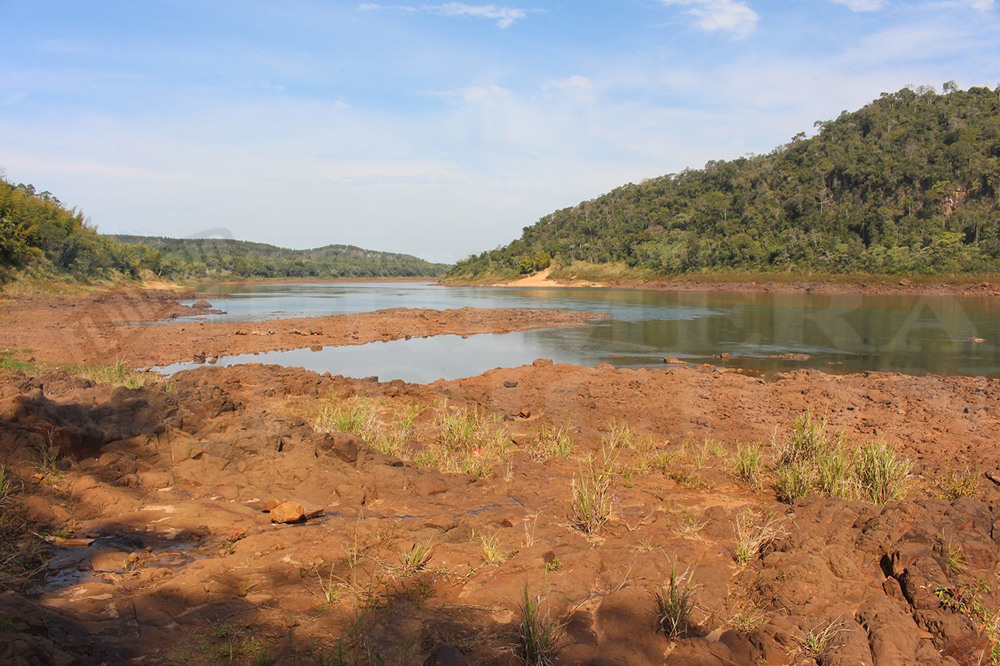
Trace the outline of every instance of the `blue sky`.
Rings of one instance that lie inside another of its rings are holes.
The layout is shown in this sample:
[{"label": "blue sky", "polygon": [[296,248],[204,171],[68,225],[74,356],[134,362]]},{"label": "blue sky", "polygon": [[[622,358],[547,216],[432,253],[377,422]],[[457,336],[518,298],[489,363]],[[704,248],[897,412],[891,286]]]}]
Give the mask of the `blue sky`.
[{"label": "blue sky", "polygon": [[1000,7],[991,0],[600,0],[499,2],[344,2],[333,0],[61,0],[0,0],[0,166],[12,182],[30,182],[84,211],[102,232],[189,236],[222,227],[238,238],[301,248],[341,242],[448,262],[508,242],[543,215],[631,182],[750,153],[765,153],[798,133],[905,85],[997,85],[1000,80]]}]

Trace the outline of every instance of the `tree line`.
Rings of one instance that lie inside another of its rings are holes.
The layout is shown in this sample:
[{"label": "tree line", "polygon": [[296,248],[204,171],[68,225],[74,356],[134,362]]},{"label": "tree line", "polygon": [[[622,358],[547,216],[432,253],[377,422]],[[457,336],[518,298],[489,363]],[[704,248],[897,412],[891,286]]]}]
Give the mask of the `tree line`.
[{"label": "tree line", "polygon": [[0,176],[0,285],[24,271],[88,280],[119,277],[138,278],[144,270],[150,270],[156,263],[155,253],[143,246],[123,244],[97,233],[96,229],[87,222],[82,212],[67,207],[48,191],[38,192],[33,185],[20,183],[15,185]]},{"label": "tree line", "polygon": [[0,285],[24,274],[83,281],[125,279],[139,279],[153,276],[165,279],[242,278],[433,277],[442,275],[450,266],[431,263],[409,255],[373,251],[346,245],[332,245],[310,250],[292,250],[265,244],[226,239],[175,239],[158,237],[101,235],[79,210],[67,207],[48,191],[40,192],[31,184],[13,184],[0,175]]},{"label": "tree line", "polygon": [[617,264],[661,275],[732,270],[888,274],[924,274],[994,272],[1000,268],[1000,91],[977,86],[963,92],[949,81],[941,94],[925,86],[886,94],[856,112],[843,112],[836,120],[816,123],[818,132],[812,139],[800,134],[768,154],[707,163],[704,168],[667,175],[618,188],[598,198],[545,216],[509,245],[469,257],[450,270],[449,278],[532,273],[550,261],[562,268],[575,264]]},{"label": "tree line", "polygon": [[158,273],[172,278],[195,278],[234,277],[247,278],[436,277],[446,273],[448,265],[431,263],[410,255],[375,251],[348,245],[332,245],[306,250],[287,249],[267,244],[229,239],[181,239],[158,237],[115,235],[113,239],[131,245],[141,245],[156,253],[159,260]]}]

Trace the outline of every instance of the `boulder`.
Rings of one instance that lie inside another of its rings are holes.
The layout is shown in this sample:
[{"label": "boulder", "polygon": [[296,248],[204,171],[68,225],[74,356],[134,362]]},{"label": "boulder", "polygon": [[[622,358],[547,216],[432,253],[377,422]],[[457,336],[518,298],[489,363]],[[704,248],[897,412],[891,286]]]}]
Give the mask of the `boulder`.
[{"label": "boulder", "polygon": [[363,439],[355,434],[342,432],[323,434],[317,442],[316,447],[318,451],[348,463],[355,463],[365,443]]}]

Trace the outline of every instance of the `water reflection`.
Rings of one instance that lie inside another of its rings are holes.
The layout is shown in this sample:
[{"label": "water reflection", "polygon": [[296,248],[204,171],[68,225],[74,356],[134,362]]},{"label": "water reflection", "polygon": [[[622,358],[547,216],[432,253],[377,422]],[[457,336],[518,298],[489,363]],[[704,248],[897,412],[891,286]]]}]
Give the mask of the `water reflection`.
[{"label": "water reflection", "polygon": [[519,365],[542,357],[564,362],[592,365],[601,361],[628,367],[661,365],[666,355],[693,362],[712,362],[766,373],[806,366],[837,372],[880,370],[913,373],[999,375],[1000,304],[996,298],[787,294],[752,292],[668,292],[609,289],[551,289],[446,288],[408,283],[404,284],[357,284],[217,286],[217,293],[228,296],[213,302],[228,313],[206,319],[257,319],[271,317],[353,313],[395,307],[457,308],[462,307],[525,307],[567,309],[607,313],[613,318],[585,326],[461,338],[451,336],[311,351],[278,352],[225,359],[221,362],[273,362],[342,374],[419,381],[475,375],[493,367]]}]

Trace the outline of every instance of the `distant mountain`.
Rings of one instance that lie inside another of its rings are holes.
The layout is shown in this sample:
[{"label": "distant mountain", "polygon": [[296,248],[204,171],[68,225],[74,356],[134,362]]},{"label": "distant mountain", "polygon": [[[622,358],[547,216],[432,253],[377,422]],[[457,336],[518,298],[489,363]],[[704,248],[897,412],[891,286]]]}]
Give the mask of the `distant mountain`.
[{"label": "distant mountain", "polygon": [[410,255],[374,251],[346,245],[330,245],[314,249],[300,250],[287,249],[267,244],[227,239],[181,239],[128,235],[112,235],[114,240],[127,245],[142,246],[158,254],[160,274],[172,278],[223,277],[267,278],[408,277],[437,277],[445,273],[449,265],[431,263]]},{"label": "distant mountain", "polygon": [[507,246],[461,260],[447,275],[456,280],[530,273],[553,264],[554,276],[571,277],[597,265],[615,266],[625,273],[660,275],[728,271],[861,272],[879,274],[928,274],[958,272],[996,272],[1000,267],[1000,89],[974,88],[962,92],[947,82],[941,95],[925,87],[886,94],[858,111],[842,113],[836,120],[816,123],[819,133],[811,139],[802,134],[766,155],[710,162],[704,167],[620,187],[596,199],[547,215]]}]

